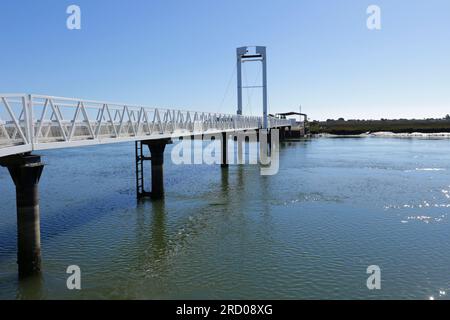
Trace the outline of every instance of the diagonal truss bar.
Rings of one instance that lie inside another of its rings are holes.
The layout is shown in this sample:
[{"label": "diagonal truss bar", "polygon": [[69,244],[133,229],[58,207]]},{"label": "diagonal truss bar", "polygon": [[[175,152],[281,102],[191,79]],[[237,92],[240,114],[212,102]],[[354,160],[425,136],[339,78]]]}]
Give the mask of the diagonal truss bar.
[{"label": "diagonal truss bar", "polygon": [[[5,97],[2,97],[3,104],[5,105],[6,109],[9,114],[11,118],[14,123],[15,127],[19,133],[25,144],[29,143],[28,139],[25,136],[21,128],[19,123],[14,114],[8,102]],[[13,137],[14,139],[14,136]]]}]

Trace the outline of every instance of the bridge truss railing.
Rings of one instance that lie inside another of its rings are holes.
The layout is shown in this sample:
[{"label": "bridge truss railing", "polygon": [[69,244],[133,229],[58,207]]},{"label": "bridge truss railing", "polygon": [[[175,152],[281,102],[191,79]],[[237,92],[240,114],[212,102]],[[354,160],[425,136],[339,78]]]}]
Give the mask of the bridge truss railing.
[{"label": "bridge truss railing", "polygon": [[[0,94],[0,156],[36,150],[127,141],[166,138],[165,137],[212,133],[228,131],[255,129],[261,128],[263,117],[234,115],[218,113],[201,112],[161,108],[154,108],[125,104],[49,96],[20,94]],[[285,125],[289,125],[287,120],[270,118],[268,127],[277,127]]]}]

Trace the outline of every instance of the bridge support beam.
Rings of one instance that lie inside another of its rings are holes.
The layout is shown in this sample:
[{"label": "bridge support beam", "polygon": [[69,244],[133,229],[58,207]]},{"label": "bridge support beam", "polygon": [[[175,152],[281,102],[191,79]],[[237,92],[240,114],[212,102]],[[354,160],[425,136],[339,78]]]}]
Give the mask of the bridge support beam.
[{"label": "bridge support beam", "polygon": [[151,155],[151,187],[150,198],[156,200],[164,198],[164,182],[163,173],[164,155],[164,151],[167,144],[171,143],[171,139],[160,139],[158,140],[152,140],[142,141],[142,145],[143,144],[147,145],[150,151]]},{"label": "bridge support beam", "polygon": [[8,168],[8,169],[16,187],[17,220],[18,254],[18,261],[19,277],[23,278],[41,273],[41,255],[40,232],[40,219],[39,198],[38,185],[44,166],[41,160],[40,156],[28,154],[20,155],[7,157],[0,159],[0,165]]},{"label": "bridge support beam", "polygon": [[222,160],[221,167],[223,168],[227,168],[229,167],[228,156],[228,140],[229,136],[226,132],[222,132],[222,142],[221,140],[222,146]]}]

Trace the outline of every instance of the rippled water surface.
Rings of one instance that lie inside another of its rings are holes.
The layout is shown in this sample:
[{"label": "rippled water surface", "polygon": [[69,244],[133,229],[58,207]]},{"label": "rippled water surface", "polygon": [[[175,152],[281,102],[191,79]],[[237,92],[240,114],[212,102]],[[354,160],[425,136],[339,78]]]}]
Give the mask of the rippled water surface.
[{"label": "rippled water surface", "polygon": [[[258,165],[232,166],[225,172],[219,166],[197,165],[173,165],[170,160],[170,146],[166,151],[166,199],[162,202],[137,202],[135,197],[134,144],[111,145],[41,152],[46,165],[40,185],[42,246],[44,272],[42,278],[21,282],[17,281],[15,196],[12,182],[5,168],[0,168],[0,298],[100,298],[151,299],[182,298],[250,298],[254,299],[279,298],[295,299],[386,298],[448,299],[450,288],[450,140],[397,139],[372,138],[348,139],[321,139],[283,143],[280,153],[280,172],[274,176],[261,176]],[[66,290],[66,267],[74,263],[82,269],[82,291]],[[382,290],[369,291],[366,286],[368,265],[380,265],[382,277]]]}]

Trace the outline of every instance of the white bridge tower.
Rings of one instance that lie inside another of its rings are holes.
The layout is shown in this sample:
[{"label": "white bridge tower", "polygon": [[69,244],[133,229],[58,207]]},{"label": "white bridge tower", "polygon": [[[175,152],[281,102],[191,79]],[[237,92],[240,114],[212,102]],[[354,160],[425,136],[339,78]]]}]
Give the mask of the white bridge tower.
[{"label": "white bridge tower", "polygon": [[[262,88],[263,102],[263,128],[268,129],[267,99],[267,68],[266,47],[262,46],[255,46],[253,47],[247,46],[243,47],[237,48],[237,87],[238,107],[237,114],[242,116],[242,89],[253,88]],[[262,86],[252,86],[242,87],[242,63],[252,62],[254,61],[262,63]]]}]

